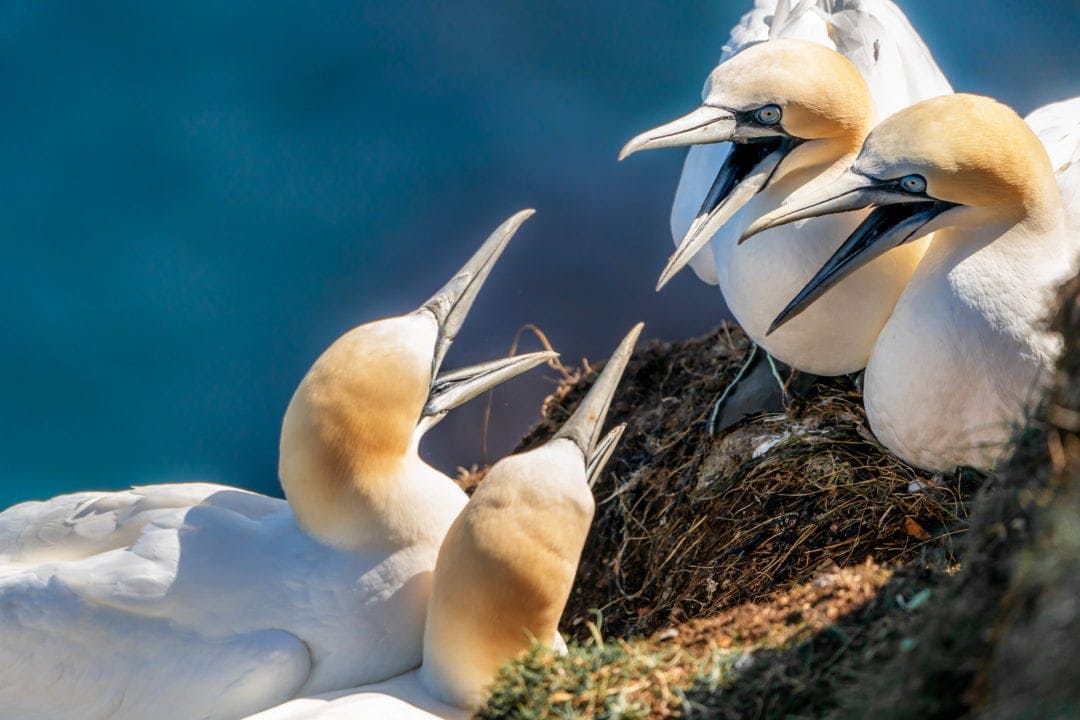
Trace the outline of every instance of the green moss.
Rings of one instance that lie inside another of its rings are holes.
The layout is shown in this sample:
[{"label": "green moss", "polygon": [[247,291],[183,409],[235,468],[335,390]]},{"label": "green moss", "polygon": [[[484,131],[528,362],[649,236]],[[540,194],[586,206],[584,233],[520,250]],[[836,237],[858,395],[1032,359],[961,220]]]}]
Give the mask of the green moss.
[{"label": "green moss", "polygon": [[684,697],[678,687],[689,675],[705,672],[703,665],[709,664],[708,672],[713,675],[722,674],[723,654],[718,654],[703,663],[676,649],[658,649],[643,642],[574,642],[562,656],[538,644],[519,658],[503,667],[497,677],[492,694],[477,714],[478,718],[491,719],[539,720],[543,718],[630,720],[672,716],[684,704]]}]

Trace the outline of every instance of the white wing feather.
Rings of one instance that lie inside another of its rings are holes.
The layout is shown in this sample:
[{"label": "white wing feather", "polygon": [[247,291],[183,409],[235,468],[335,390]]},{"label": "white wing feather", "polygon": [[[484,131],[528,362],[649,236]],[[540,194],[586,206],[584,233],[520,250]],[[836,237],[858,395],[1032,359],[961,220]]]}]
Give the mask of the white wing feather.
[{"label": "white wing feather", "polygon": [[13,507],[0,515],[0,716],[13,720],[238,718],[298,696],[378,681],[419,665],[424,614],[435,550],[424,548],[382,557],[339,551],[320,544],[299,530],[286,502],[222,486],[194,484],[153,486],[117,493],[81,493]]},{"label": "white wing feather", "polygon": [[[722,62],[749,44],[775,38],[794,38],[817,42],[839,52],[853,62],[867,81],[879,119],[921,100],[952,92],[952,88],[922,40],[899,8],[889,0],[804,0],[794,3],[787,0],[756,0],[755,5],[732,30],[729,42],[723,46]],[[730,149],[729,143],[691,147],[688,152],[673,204],[671,219],[673,240],[677,246],[689,228]],[[700,279],[708,284],[718,284],[717,269],[710,249],[706,247],[694,256],[691,265]],[[741,225],[733,221],[719,231],[718,235]]]},{"label": "white wing feather", "polygon": [[1050,157],[1065,206],[1069,230],[1080,244],[1080,97],[1042,106],[1024,118],[1043,143]]}]

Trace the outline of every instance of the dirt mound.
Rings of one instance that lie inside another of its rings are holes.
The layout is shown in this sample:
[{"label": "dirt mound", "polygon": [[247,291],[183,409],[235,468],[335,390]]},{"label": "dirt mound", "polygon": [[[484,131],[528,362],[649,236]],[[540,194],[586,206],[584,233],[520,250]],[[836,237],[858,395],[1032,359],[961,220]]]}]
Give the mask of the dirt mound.
[{"label": "dirt mound", "polygon": [[[1064,357],[1038,419],[1019,436],[1013,457],[989,479],[974,501],[969,530],[958,543],[961,566],[949,565],[949,545],[922,539],[949,525],[949,511],[956,511],[953,533],[967,525],[955,485],[909,496],[900,485],[928,479],[889,458],[866,434],[854,389],[845,379],[816,388],[783,419],[755,418],[723,439],[709,440],[700,431],[707,405],[733,371],[741,340],[723,331],[685,343],[647,346],[632,365],[615,418],[632,423],[620,455],[596,492],[601,503],[567,622],[580,618],[596,599],[605,610],[604,632],[586,621],[588,640],[572,642],[564,657],[538,646],[502,670],[482,718],[826,718],[1080,718],[1080,403],[1080,278],[1064,288],[1057,326],[1066,338]],[[567,411],[583,388],[567,384],[550,401],[545,422],[526,442],[537,442]],[[623,629],[657,628],[691,613],[699,618],[665,627],[642,640],[604,640]],[[792,426],[800,429],[777,442],[753,440],[717,459],[740,433],[784,435]],[[858,555],[906,563],[898,568],[849,562]],[[794,512],[796,529],[767,521]],[[885,490],[864,489],[876,475]],[[838,562],[823,569],[816,563],[825,556]],[[709,595],[708,577],[718,584]]]},{"label": "dirt mound", "polygon": [[963,554],[963,570],[942,588],[923,623],[911,630],[913,651],[897,655],[881,672],[865,677],[845,703],[848,717],[857,717],[869,707],[880,718],[954,718],[970,714],[990,718],[1080,718],[1080,573],[1080,277],[1062,288],[1059,310],[1054,323],[1065,339],[1064,354],[1039,416],[1019,438],[1017,450],[977,500]]},{"label": "dirt mound", "polygon": [[[899,461],[876,442],[868,429],[859,392],[850,377],[821,379],[782,413],[759,413],[712,439],[705,425],[715,400],[734,377],[749,346],[745,336],[735,326],[723,326],[705,336],[676,343],[653,342],[638,350],[627,369],[608,422],[629,424],[618,450],[595,488],[597,511],[563,624],[575,637],[587,638],[586,622],[599,610],[604,634],[622,637],[650,633],[670,625],[706,616],[806,583],[822,567],[859,565],[868,559],[895,566],[933,553],[938,563],[949,559],[949,530],[963,512],[962,495],[972,483],[968,477],[934,478]],[[595,370],[583,378],[562,384],[545,404],[542,422],[523,439],[520,450],[546,441],[570,414],[595,377]],[[908,492],[915,482],[929,488],[924,492]]]},{"label": "dirt mound", "polygon": [[585,643],[571,643],[567,655],[558,655],[539,645],[500,672],[493,694],[477,716],[484,719],[607,718],[622,720],[681,717],[717,719],[819,717],[825,708],[831,707],[836,690],[849,680],[851,666],[837,659],[848,656],[873,657],[877,648],[926,603],[926,580],[906,571],[894,574],[872,562],[848,568],[830,568],[816,575],[809,583],[778,594],[766,602],[745,604],[712,617],[662,631],[644,641],[603,640],[592,625],[593,638]]}]

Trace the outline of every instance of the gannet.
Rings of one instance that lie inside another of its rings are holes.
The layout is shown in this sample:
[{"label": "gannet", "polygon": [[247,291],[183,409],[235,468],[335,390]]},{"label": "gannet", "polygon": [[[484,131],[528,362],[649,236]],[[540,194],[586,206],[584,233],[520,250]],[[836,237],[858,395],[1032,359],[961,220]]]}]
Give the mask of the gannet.
[{"label": "gannet", "polygon": [[[898,8],[886,0],[806,0],[796,3],[760,0],[735,29],[720,61],[706,82],[702,106],[683,117],[634,137],[621,151],[620,160],[639,150],[691,145],[672,210],[672,230],[678,247],[659,279],[657,290],[689,262],[703,281],[718,284],[729,309],[752,340],[776,358],[800,370],[820,375],[839,375],[863,369],[877,335],[925,249],[925,242],[913,243],[881,257],[850,278],[850,284],[779,331],[768,336],[768,326],[786,298],[803,286],[864,216],[860,213],[824,218],[769,232],[753,246],[737,247],[737,240],[752,220],[772,210],[802,184],[833,175],[848,166],[876,119],[919,100],[952,91],[921,39]],[[702,249],[709,242],[711,257]]]},{"label": "gannet", "polygon": [[[933,233],[931,244],[873,348],[864,381],[865,404],[871,428],[883,444],[906,461],[932,471],[950,471],[961,465],[990,469],[1038,394],[1037,389],[1058,352],[1061,339],[1044,328],[1058,285],[1074,272],[1080,227],[1069,222],[1050,159],[1039,138],[1012,110],[986,97],[961,94],[928,100],[892,115],[871,132],[852,167],[830,182],[810,184],[789,202],[753,223],[747,234],[808,217],[869,207],[875,208],[774,321],[778,327],[844,284],[849,274],[891,248]],[[1080,103],[1072,103],[1072,153],[1080,139]],[[1067,174],[1071,168],[1066,161],[1059,169]]]},{"label": "gannet", "polygon": [[575,412],[552,439],[541,447],[502,459],[493,466],[447,534],[439,553],[425,631],[423,665],[416,670],[380,683],[317,697],[298,699],[254,716],[251,720],[323,720],[353,718],[375,720],[466,719],[482,702],[499,666],[529,647],[533,638],[553,648],[563,644],[556,629],[569,595],[594,511],[590,488],[614,449],[624,426],[616,427],[601,439],[600,432],[614,393],[641,329],[638,323],[623,340]]},{"label": "gannet", "polygon": [[175,720],[239,718],[297,696],[345,688],[394,676],[420,664],[424,621],[439,544],[468,498],[449,478],[423,463],[416,450],[421,436],[450,409],[553,356],[538,352],[439,374],[442,361],[488,273],[530,210],[505,221],[445,287],[412,313],[359,326],[343,335],[313,364],[289,404],[281,432],[280,475],[289,503],[227,486],[198,483],[138,487],[122,492],[86,492],[17,505],[0,514],[0,715],[7,720]]}]

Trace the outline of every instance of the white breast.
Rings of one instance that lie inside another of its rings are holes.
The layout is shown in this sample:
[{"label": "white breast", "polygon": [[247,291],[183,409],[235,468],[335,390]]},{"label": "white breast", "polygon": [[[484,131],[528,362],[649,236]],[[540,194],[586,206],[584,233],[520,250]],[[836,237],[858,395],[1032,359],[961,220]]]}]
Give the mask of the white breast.
[{"label": "white breast", "polygon": [[[701,280],[718,285],[730,310],[752,339],[774,356],[801,369],[825,376],[857,371],[866,365],[872,346],[908,278],[912,264],[903,255],[922,251],[914,245],[883,257],[859,271],[769,338],[764,333],[777,313],[814,274],[854,228],[863,213],[839,218],[819,218],[765,232],[735,250],[735,242],[752,219],[776,206],[783,197],[768,197],[768,191],[744,208],[712,238],[712,255],[702,250],[691,264]],[[926,98],[953,92],[924,43],[897,6],[887,0],[809,0],[777,3],[773,0],[760,0],[732,31],[721,61],[750,43],[780,37],[814,41],[836,50],[853,62],[867,82],[879,118]],[[673,205],[671,227],[676,245],[683,238],[731,147],[727,144],[690,148]]]},{"label": "white breast", "polygon": [[865,402],[871,428],[884,445],[910,463],[935,471],[950,471],[961,465],[991,468],[1038,395],[1038,383],[1052,363],[1058,340],[1042,328],[1061,270],[1049,249],[1018,251],[1007,242],[994,242],[969,255],[951,241],[947,231],[941,231],[924,258],[875,346],[864,380]]},{"label": "white breast", "polygon": [[752,339],[773,356],[804,371],[822,375],[836,375],[858,371],[867,365],[872,349],[908,279],[909,273],[926,247],[927,239],[893,249],[850,275],[808,308],[805,312],[770,335],[765,334],[776,315],[804,287],[866,215],[861,212],[815,218],[767,230],[740,246],[736,241],[752,220],[777,207],[783,198],[768,189],[755,198],[715,235],[711,243],[718,271],[719,286],[734,317]]}]

